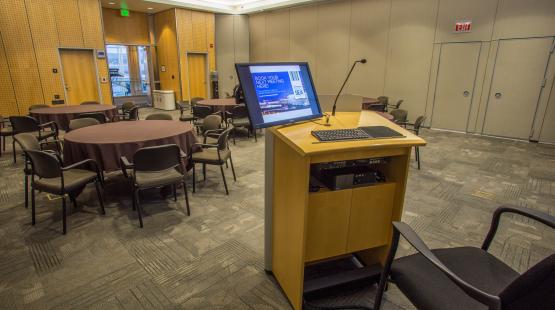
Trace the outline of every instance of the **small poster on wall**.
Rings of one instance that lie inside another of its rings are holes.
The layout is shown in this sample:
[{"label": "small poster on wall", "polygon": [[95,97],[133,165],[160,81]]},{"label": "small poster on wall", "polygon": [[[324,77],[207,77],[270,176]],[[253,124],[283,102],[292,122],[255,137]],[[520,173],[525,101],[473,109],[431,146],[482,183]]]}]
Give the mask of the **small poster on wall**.
[{"label": "small poster on wall", "polygon": [[465,20],[458,20],[455,22],[454,33],[467,33],[471,32],[472,28],[472,20],[467,20],[469,19]]}]

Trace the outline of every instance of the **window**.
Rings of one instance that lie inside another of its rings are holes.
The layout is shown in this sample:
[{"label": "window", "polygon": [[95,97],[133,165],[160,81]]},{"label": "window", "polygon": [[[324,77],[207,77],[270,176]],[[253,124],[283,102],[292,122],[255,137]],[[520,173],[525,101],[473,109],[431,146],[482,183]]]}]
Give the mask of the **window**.
[{"label": "window", "polygon": [[139,96],[150,95],[148,56],[148,47],[143,46],[107,45],[107,55],[112,88],[113,97]]}]

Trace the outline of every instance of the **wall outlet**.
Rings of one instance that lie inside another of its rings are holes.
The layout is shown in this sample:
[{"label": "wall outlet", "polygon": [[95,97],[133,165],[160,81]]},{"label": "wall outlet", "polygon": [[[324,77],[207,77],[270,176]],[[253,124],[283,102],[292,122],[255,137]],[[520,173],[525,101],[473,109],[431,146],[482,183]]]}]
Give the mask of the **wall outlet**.
[{"label": "wall outlet", "polygon": [[108,83],[108,81],[107,77],[101,77],[101,83]]}]

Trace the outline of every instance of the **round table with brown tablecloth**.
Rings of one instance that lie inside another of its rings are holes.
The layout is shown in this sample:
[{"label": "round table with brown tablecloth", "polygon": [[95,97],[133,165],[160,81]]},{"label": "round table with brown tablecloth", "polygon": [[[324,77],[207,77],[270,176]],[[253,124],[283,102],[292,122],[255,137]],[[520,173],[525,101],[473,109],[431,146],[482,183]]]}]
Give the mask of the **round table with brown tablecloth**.
[{"label": "round table with brown tablecloth", "polygon": [[111,119],[116,113],[116,107],[111,105],[101,105],[96,105],[63,106],[58,107],[42,108],[34,109],[30,111],[30,115],[35,118],[41,123],[45,123],[53,121],[58,125],[58,128],[63,130],[68,131],[69,127],[69,122],[80,114],[85,113],[90,113],[99,112],[105,114],[108,119]]},{"label": "round table with brown tablecloth", "polygon": [[185,154],[189,154],[193,148],[193,144],[197,142],[192,125],[183,122],[164,120],[141,120],[137,121],[116,122],[90,126],[71,131],[64,136],[64,164],[68,165],[89,158],[96,160],[103,171],[112,171],[121,169],[120,162],[121,156],[126,156],[131,162],[136,151],[144,147],[171,144],[177,144]]},{"label": "round table with brown tablecloth", "polygon": [[221,112],[225,113],[225,112],[230,110],[234,107],[237,106],[236,99],[234,98],[225,98],[221,99],[206,99],[202,100],[197,103],[199,105],[212,107],[215,113],[216,112]]}]

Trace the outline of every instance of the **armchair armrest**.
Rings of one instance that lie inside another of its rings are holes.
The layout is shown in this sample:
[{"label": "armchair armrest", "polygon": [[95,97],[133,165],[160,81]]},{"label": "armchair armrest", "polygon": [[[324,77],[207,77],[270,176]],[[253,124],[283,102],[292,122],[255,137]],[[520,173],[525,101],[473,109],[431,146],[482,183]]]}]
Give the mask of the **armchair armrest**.
[{"label": "armchair armrest", "polygon": [[64,171],[70,170],[90,163],[94,166],[97,171],[98,169],[98,165],[95,160],[91,159],[86,159],[79,162],[60,168]]},{"label": "armchair armrest", "polygon": [[439,260],[439,259],[426,245],[423,241],[410,226],[402,222],[393,222],[394,230],[394,234],[400,234],[421,254],[430,262],[443,273],[468,295],[481,303],[486,305],[492,309],[500,309],[501,305],[500,298],[483,291],[473,286],[459,277]]},{"label": "armchair armrest", "polygon": [[56,122],[53,121],[45,123],[39,124],[38,123],[38,127],[43,130],[47,127],[50,127],[53,131],[58,132],[58,126]]},{"label": "armchair armrest", "polygon": [[195,146],[199,146],[205,148],[216,148],[219,146],[216,144],[212,144],[200,143],[196,143],[192,145]]},{"label": "armchair armrest", "polygon": [[133,164],[129,162],[127,158],[125,156],[121,156],[120,159],[121,166],[122,172],[125,178],[127,178],[129,177],[127,173],[127,169],[131,169],[135,166]]},{"label": "armchair armrest", "polygon": [[537,210],[522,207],[512,206],[502,206],[497,208],[493,215],[491,224],[487,235],[483,243],[481,248],[487,251],[497,231],[502,213],[513,213],[521,215],[535,220],[555,229],[555,217]]}]

